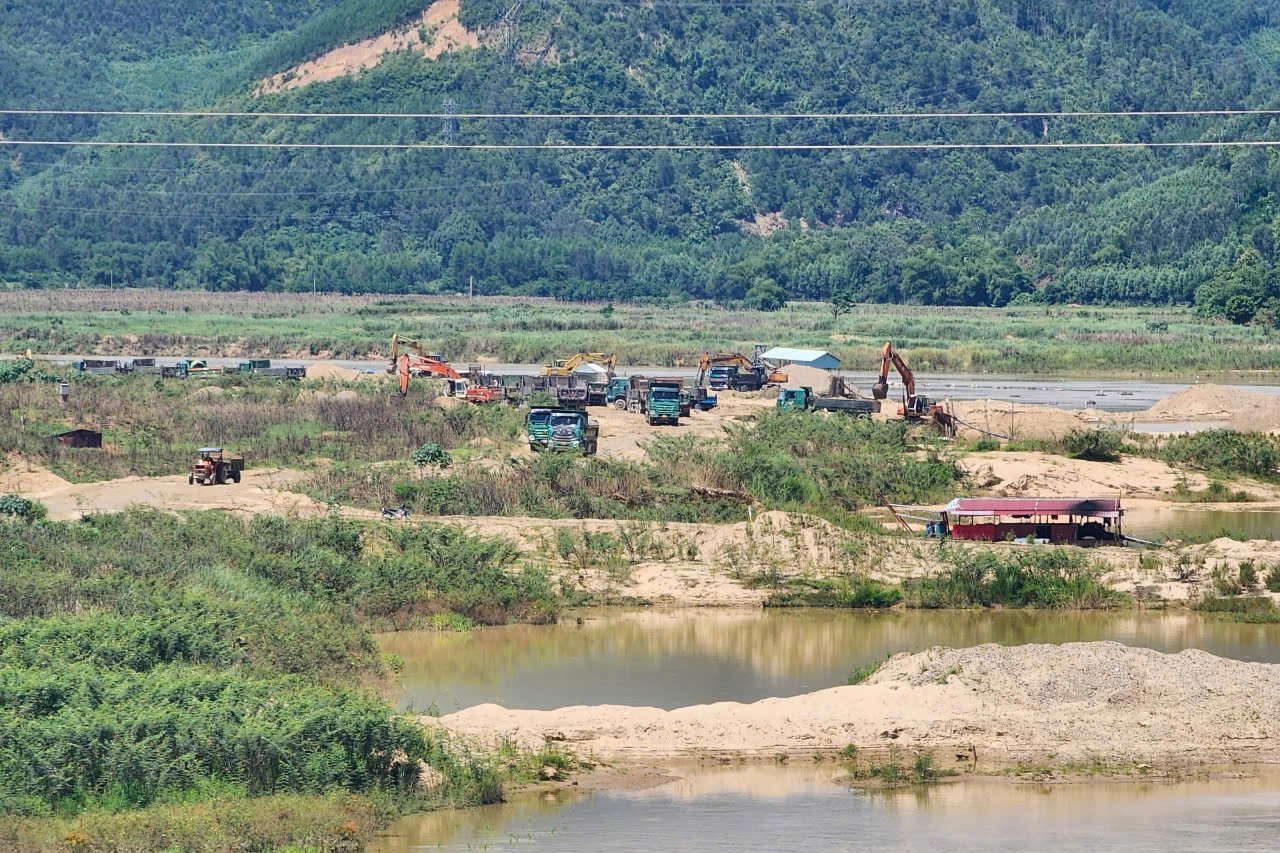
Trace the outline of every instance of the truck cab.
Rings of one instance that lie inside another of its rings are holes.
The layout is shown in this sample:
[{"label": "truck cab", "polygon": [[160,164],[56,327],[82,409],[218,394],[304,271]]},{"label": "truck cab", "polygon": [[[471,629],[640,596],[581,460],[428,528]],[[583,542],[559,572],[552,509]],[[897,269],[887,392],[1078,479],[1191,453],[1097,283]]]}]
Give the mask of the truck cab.
[{"label": "truck cab", "polygon": [[613,377],[608,383],[606,393],[606,403],[614,405],[625,409],[627,397],[630,389],[630,380],[626,377]]},{"label": "truck cab", "polygon": [[777,408],[782,411],[804,411],[810,407],[813,394],[812,388],[808,387],[788,388],[780,388],[776,403]]},{"label": "truck cab", "polygon": [[532,409],[527,416],[526,425],[530,449],[535,452],[546,451],[568,451],[579,452],[585,455],[594,455],[597,451],[599,431],[599,422],[588,418],[584,411],[572,409],[539,407]]},{"label": "truck cab", "polygon": [[661,423],[665,423],[678,426],[681,409],[681,387],[678,383],[651,382],[648,389],[646,411],[648,423],[652,426]]}]

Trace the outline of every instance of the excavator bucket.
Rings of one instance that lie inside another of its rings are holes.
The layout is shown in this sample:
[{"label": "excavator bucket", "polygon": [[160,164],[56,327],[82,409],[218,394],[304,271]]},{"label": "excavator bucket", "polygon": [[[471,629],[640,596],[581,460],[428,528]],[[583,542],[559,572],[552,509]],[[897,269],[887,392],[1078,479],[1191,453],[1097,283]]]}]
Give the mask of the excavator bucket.
[{"label": "excavator bucket", "polygon": [[888,382],[878,382],[872,385],[872,397],[876,400],[883,400],[887,398],[888,392]]}]

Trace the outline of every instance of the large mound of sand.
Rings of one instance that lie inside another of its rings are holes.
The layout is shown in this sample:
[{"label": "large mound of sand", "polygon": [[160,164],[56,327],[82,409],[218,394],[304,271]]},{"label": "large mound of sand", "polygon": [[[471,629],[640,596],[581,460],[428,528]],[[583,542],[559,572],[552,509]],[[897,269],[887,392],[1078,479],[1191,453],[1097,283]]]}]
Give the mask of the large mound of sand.
[{"label": "large mound of sand", "polygon": [[1023,439],[1057,439],[1073,429],[1086,429],[1096,426],[1083,413],[1045,406],[1038,406],[999,400],[978,400],[974,401],[952,401],[952,413],[960,420],[959,433],[962,437],[973,440],[988,435],[1004,438]]},{"label": "large mound of sand", "polygon": [[838,687],[801,696],[751,703],[719,703],[670,710],[619,706],[575,706],[552,711],[519,711],[486,704],[443,717],[437,723],[459,735],[487,742],[510,736],[523,743],[541,745],[546,738],[567,741],[575,751],[606,756],[689,756],[708,753],[743,757],[837,751],[852,743],[862,749],[894,747],[937,750],[941,756],[975,751],[986,767],[1021,760],[1203,762],[1280,762],[1280,740],[1268,734],[1280,710],[1280,666],[1226,660],[1195,649],[1172,655],[1108,642],[1008,647],[992,645],[897,655],[864,685]]},{"label": "large mound of sand", "polygon": [[1280,428],[1280,396],[1249,390],[1243,387],[1206,384],[1194,386],[1158,402],[1147,411],[1146,417],[1152,420],[1169,420],[1190,421],[1205,420],[1230,422],[1236,429],[1267,430]]},{"label": "large mound of sand", "polygon": [[331,364],[320,363],[310,366],[307,370],[306,379],[315,381],[326,380],[352,381],[362,377],[361,371],[351,368],[347,368]]}]

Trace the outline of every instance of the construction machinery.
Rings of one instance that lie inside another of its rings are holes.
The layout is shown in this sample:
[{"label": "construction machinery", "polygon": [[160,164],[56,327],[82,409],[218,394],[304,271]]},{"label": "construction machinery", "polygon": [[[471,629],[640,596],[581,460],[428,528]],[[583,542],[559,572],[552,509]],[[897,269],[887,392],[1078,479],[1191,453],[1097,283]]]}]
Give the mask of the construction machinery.
[{"label": "construction machinery", "polygon": [[244,457],[225,455],[222,447],[205,447],[198,450],[199,458],[193,462],[188,480],[189,484],[220,485],[230,482],[239,483],[244,466]]},{"label": "construction machinery", "polygon": [[[410,377],[436,376],[455,381],[462,379],[461,374],[453,368],[443,356],[437,353],[429,353],[418,340],[401,337],[397,332],[392,338],[391,355],[387,373],[398,374],[401,396],[407,395]],[[414,351],[412,353],[400,353],[401,345]]]},{"label": "construction machinery", "polygon": [[714,390],[756,391],[768,384],[774,384],[786,381],[786,375],[779,372],[761,358],[753,359],[743,355],[734,353],[704,353],[700,362],[699,373],[695,384],[699,387],[708,386]]},{"label": "construction machinery", "polygon": [[915,376],[899,354],[893,349],[892,341],[886,341],[882,351],[882,361],[878,379],[872,388],[872,395],[875,400],[885,400],[888,395],[888,375],[891,367],[897,371],[903,383],[903,400],[898,409],[898,415],[912,422],[932,421],[946,434],[954,433],[954,419],[942,403],[931,401],[928,397],[916,394]]},{"label": "construction machinery", "polygon": [[823,397],[816,395],[811,387],[806,386],[795,388],[781,388],[776,403],[778,409],[782,411],[828,411],[857,416],[868,417],[879,409],[876,401],[841,397]]},{"label": "construction machinery", "polygon": [[595,456],[598,447],[599,421],[590,418],[581,410],[557,408],[540,408],[532,408],[526,419],[527,435],[531,451],[572,451]]},{"label": "construction machinery", "polygon": [[611,377],[616,363],[616,355],[612,354],[580,352],[566,359],[553,360],[552,364],[543,367],[541,375],[545,377],[567,377],[572,375],[577,369],[585,364],[597,364],[604,368]]}]

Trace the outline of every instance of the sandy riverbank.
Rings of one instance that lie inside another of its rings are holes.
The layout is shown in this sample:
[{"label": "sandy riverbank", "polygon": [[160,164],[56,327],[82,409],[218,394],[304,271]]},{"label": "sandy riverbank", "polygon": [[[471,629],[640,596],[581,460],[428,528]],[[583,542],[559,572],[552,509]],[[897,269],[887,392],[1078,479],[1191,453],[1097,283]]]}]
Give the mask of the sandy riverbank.
[{"label": "sandy riverbank", "polygon": [[1272,732],[1280,711],[1280,666],[1232,661],[1194,650],[1172,655],[1106,642],[1008,647],[993,645],[896,655],[865,684],[752,703],[718,703],[670,710],[623,706],[578,706],[549,711],[508,710],[488,703],[424,723],[484,744],[508,737],[533,746],[552,740],[585,757],[644,762],[705,758],[750,759],[835,753],[852,745],[865,752],[929,750],[948,765],[976,751],[979,768],[992,769],[1022,761],[1068,764],[1094,762],[1187,766],[1229,763],[1280,763],[1280,740]]}]

